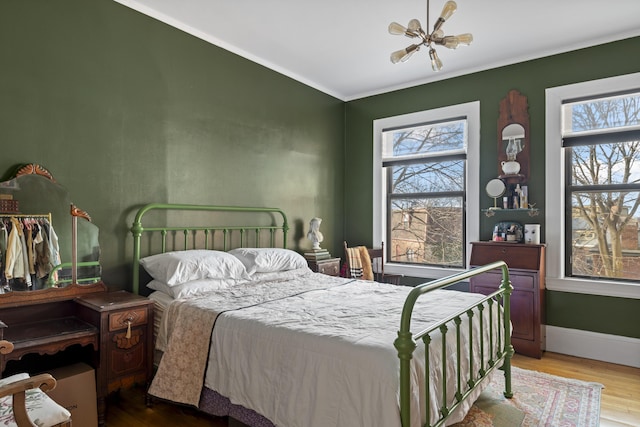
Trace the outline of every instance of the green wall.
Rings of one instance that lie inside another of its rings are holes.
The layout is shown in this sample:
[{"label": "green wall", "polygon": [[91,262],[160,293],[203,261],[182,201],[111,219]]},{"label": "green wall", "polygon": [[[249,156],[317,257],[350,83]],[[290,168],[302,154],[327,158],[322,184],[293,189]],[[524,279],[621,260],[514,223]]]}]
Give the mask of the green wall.
[{"label": "green wall", "polygon": [[[0,3],[0,173],[24,162],[42,163],[70,193],[75,204],[90,213],[95,224],[99,226],[105,282],[112,288],[128,288],[132,242],[128,231],[137,207],[150,202],[275,206],[285,209],[293,227],[289,244],[296,249],[310,247],[304,236],[311,216],[323,217],[324,246],[340,257],[342,240],[371,244],[372,121],[378,118],[477,100],[481,100],[481,183],[495,176],[498,102],[512,88],[528,96],[532,137],[530,198],[544,211],[544,88],[640,71],[640,37],[345,103],[109,0],[7,0]],[[638,337],[640,301],[547,291],[547,324]],[[488,239],[494,221],[481,216],[482,239]],[[600,312],[597,325],[585,313]],[[493,201],[483,194],[480,202],[487,206]]]},{"label": "green wall", "polygon": [[0,175],[18,163],[42,163],[71,194],[71,201],[90,214],[94,223],[99,226],[104,280],[111,288],[129,288],[132,241],[128,231],[137,207],[152,202],[270,206],[284,208],[293,227],[289,247],[311,247],[304,235],[313,216],[323,217],[324,247],[337,254],[341,246],[343,207],[344,106],[343,102],[109,0],[10,0],[0,2]]},{"label": "green wall", "polygon": [[[516,89],[528,97],[531,132],[531,157],[529,187],[530,199],[543,213],[535,219],[545,228],[544,214],[545,210],[545,88],[553,87],[640,71],[640,37],[477,73],[348,102],[346,112],[345,194],[350,196],[345,198],[345,239],[365,244],[372,244],[372,159],[373,120],[386,117],[478,100],[481,105],[481,165],[480,182],[485,183],[497,175],[497,123],[500,100],[512,89]],[[547,291],[547,324],[551,325],[640,338],[640,300],[593,296]],[[493,224],[498,220],[480,214],[481,240],[489,240]],[[484,207],[492,206],[493,201],[482,190],[481,201]],[[524,223],[531,220],[524,214],[516,214],[508,218]],[[425,62],[425,73],[432,73]],[[598,312],[596,325],[592,313]],[[397,72],[402,74],[402,67],[398,66]]]}]

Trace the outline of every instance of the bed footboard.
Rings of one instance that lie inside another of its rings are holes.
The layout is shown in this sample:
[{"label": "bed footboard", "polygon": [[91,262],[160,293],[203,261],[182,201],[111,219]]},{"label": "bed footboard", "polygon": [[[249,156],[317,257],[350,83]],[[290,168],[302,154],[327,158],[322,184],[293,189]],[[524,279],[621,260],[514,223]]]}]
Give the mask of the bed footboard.
[{"label": "bed footboard", "polygon": [[[415,287],[406,298],[397,337],[394,343],[400,360],[400,410],[402,427],[411,427],[411,402],[412,388],[411,377],[412,373],[411,364],[418,341],[423,341],[425,349],[425,378],[421,379],[427,392],[425,402],[420,402],[425,411],[427,427],[443,426],[454,410],[462,404],[489,374],[499,367],[504,371],[505,381],[505,397],[512,398],[511,379],[511,358],[514,352],[511,342],[510,298],[513,288],[510,281],[506,262],[499,261]],[[417,299],[432,291],[446,287],[474,276],[498,268],[502,268],[502,280],[500,288],[495,292],[485,297],[472,306],[436,323],[427,329],[416,333],[411,332],[411,321]],[[442,383],[442,395],[438,401],[443,402],[441,407],[433,408],[429,394],[431,380],[429,373],[432,369],[429,348],[434,334],[440,334],[442,343],[442,354],[446,351],[449,335],[454,336],[456,350],[454,371],[457,377],[454,384],[455,398],[447,398],[447,358],[442,357],[442,366],[438,368]],[[474,359],[474,351],[465,352],[461,345],[461,325],[465,319],[469,325],[470,347],[479,346],[480,356]],[[474,337],[473,316],[479,317],[480,331],[490,327],[487,343],[483,332]],[[498,319],[493,319],[494,308],[502,306]],[[438,414],[437,422],[431,423],[434,412]],[[468,371],[462,368],[469,365]],[[494,326],[501,330],[494,331]],[[454,332],[449,334],[451,328]]]}]

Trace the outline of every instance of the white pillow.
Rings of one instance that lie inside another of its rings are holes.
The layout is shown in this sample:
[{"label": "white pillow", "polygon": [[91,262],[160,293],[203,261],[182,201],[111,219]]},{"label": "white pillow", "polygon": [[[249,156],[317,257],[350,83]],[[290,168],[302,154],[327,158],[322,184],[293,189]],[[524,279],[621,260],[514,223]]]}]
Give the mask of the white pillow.
[{"label": "white pillow", "polygon": [[309,267],[305,265],[305,267],[284,271],[260,273],[257,272],[252,274],[251,277],[253,282],[268,281],[272,281],[289,280],[294,279],[299,277],[313,272]]},{"label": "white pillow", "polygon": [[232,279],[201,279],[172,286],[170,286],[157,280],[153,280],[146,285],[149,289],[161,292],[170,296],[175,299],[193,296],[201,293],[215,290],[226,289],[240,281]]},{"label": "white pillow", "polygon": [[153,278],[170,286],[174,286],[183,283],[200,279],[247,279],[248,275],[244,265],[235,257],[225,252],[210,250],[186,250],[157,254],[140,259],[140,263]]},{"label": "white pillow", "polygon": [[248,274],[284,271],[307,267],[307,262],[303,256],[289,249],[275,248],[237,248],[228,252],[237,257],[245,267]]}]

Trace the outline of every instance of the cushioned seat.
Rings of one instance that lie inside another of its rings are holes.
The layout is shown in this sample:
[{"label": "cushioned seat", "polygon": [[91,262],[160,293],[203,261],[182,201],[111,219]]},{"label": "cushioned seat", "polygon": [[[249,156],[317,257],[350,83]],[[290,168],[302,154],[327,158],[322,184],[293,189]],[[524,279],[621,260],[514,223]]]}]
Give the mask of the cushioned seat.
[{"label": "cushioned seat", "polygon": [[[28,427],[71,427],[71,416],[70,412],[58,404],[44,392],[55,388],[56,380],[49,374],[42,374],[31,377],[25,373],[19,373],[0,380],[0,425],[5,426]],[[6,354],[13,350],[13,346],[10,342],[2,340],[0,344],[0,352]]]}]

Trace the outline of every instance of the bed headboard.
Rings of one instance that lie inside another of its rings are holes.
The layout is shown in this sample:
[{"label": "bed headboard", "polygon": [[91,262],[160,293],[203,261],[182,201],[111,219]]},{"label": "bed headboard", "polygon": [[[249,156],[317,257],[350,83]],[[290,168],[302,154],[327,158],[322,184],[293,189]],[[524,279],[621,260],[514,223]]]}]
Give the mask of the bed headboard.
[{"label": "bed headboard", "polygon": [[[131,228],[133,239],[133,275],[132,292],[138,295],[140,284],[140,259],[145,256],[171,251],[195,249],[211,249],[227,251],[239,247],[279,247],[286,248],[287,236],[289,227],[286,215],[280,208],[175,204],[164,204],[156,203],[146,205],[138,210]],[[145,221],[149,225],[143,225],[143,216]]]}]

